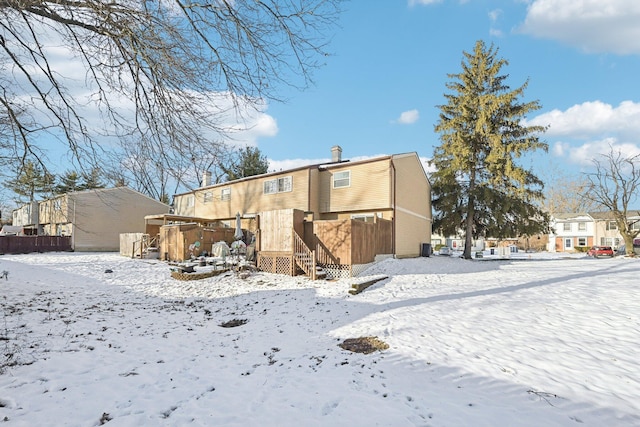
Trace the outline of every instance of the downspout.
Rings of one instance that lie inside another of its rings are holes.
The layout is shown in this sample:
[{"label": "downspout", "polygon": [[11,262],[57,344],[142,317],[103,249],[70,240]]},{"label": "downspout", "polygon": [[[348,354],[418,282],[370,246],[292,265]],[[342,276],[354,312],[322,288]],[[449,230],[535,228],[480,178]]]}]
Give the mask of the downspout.
[{"label": "downspout", "polygon": [[307,211],[311,211],[311,177],[312,173],[311,169],[308,169],[308,185],[307,204]]},{"label": "downspout", "polygon": [[392,193],[393,191],[392,200],[392,210],[393,214],[392,231],[392,251],[395,259],[396,255],[396,220],[397,222],[396,213],[396,171],[393,159],[391,156],[390,161],[392,172],[393,177],[392,182]]},{"label": "downspout", "polygon": [[72,243],[71,241],[72,246],[72,250],[75,251],[75,238],[76,218],[76,201],[74,197],[73,199],[73,212],[72,233]]}]

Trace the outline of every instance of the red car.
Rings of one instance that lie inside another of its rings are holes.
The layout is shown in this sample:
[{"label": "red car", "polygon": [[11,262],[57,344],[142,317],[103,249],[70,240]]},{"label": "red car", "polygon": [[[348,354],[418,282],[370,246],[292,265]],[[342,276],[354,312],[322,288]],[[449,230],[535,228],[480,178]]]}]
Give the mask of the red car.
[{"label": "red car", "polygon": [[587,256],[591,256],[595,258],[602,257],[612,257],[614,256],[614,252],[612,248],[613,247],[607,246],[592,246],[587,253]]}]

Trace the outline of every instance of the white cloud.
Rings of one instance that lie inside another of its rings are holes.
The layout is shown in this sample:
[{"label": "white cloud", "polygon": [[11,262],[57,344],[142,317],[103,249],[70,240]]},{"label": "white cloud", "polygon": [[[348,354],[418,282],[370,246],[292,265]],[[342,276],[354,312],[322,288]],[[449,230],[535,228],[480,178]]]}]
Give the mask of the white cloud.
[{"label": "white cloud", "polygon": [[567,142],[558,141],[553,146],[552,151],[554,155],[558,157],[563,157],[566,153],[567,155],[569,148],[570,150],[570,146]]},{"label": "white cloud", "polygon": [[538,37],[558,40],[566,44],[580,48],[587,52],[610,52],[623,55],[630,54],[640,54],[640,2],[635,0],[535,0],[529,5],[527,16],[519,31]]},{"label": "white cloud", "polygon": [[418,121],[419,119],[419,112],[417,109],[413,109],[401,113],[400,117],[395,121],[396,123],[403,124],[412,124]]},{"label": "white cloud", "polygon": [[501,9],[495,9],[493,10],[489,11],[488,16],[491,22],[491,26],[489,30],[489,34],[493,37],[502,37],[503,35],[503,31],[498,28],[497,28],[493,25],[497,24],[497,22],[501,16],[503,12]]},{"label": "white cloud", "polygon": [[424,170],[428,174],[435,172],[436,170],[434,166],[429,165],[429,160],[430,162],[431,158],[424,157],[420,157],[420,160]]},{"label": "white cloud", "polygon": [[[269,159],[269,171],[276,171],[292,169],[315,164],[330,163],[332,158],[328,157],[327,158],[311,159],[295,159],[275,160]],[[371,156],[357,156],[347,159],[343,157],[343,160],[348,160],[353,162],[386,156],[388,154],[378,154]]]},{"label": "white cloud", "polygon": [[603,155],[605,155],[611,152],[611,150],[618,151],[625,157],[639,155],[640,153],[640,146],[632,143],[620,143],[614,138],[604,138],[606,139],[588,142],[577,147],[569,147],[566,153],[570,162],[581,165],[588,166],[593,165],[593,160]]},{"label": "white cloud", "polygon": [[292,159],[278,160],[268,159],[269,163],[269,172],[273,172],[294,169],[300,167],[316,164],[327,163],[331,162],[331,158],[324,158],[322,159]]},{"label": "white cloud", "polygon": [[[256,145],[259,138],[266,137],[273,137],[277,135],[279,131],[276,119],[266,113],[266,105],[261,104],[256,111],[250,106],[245,107],[238,111],[229,109],[228,113],[217,117],[220,122],[220,126],[231,130],[230,136],[232,140],[230,142],[242,145]],[[224,103],[224,98],[219,102]]]},{"label": "white cloud", "polygon": [[412,6],[419,5],[426,5],[433,4],[441,2],[441,0],[409,0],[408,2],[409,6],[414,7]]},{"label": "white cloud", "polygon": [[635,103],[631,101],[623,101],[616,107],[600,101],[593,101],[575,105],[563,111],[555,110],[545,113],[525,122],[526,125],[533,125],[550,126],[544,137],[561,137],[562,141],[553,142],[552,151],[553,155],[564,158],[571,163],[584,166],[593,166],[593,159],[603,154],[609,153],[611,149],[619,150],[626,156],[640,154],[640,141],[636,138],[640,131],[640,103]]},{"label": "white cloud", "polygon": [[554,110],[540,115],[526,122],[529,125],[536,125],[549,126],[547,136],[567,136],[575,138],[590,139],[600,137],[604,135],[616,135],[623,139],[630,138],[636,138],[640,131],[640,103],[635,103],[631,101],[623,101],[617,107],[598,101],[593,101],[575,105],[564,111]]},{"label": "white cloud", "polygon": [[[330,163],[332,159],[328,158],[324,158],[322,159],[297,159],[275,160],[269,159],[269,172],[273,172],[298,168],[298,167],[302,167],[315,164]],[[424,169],[427,174],[434,172],[436,168],[429,166],[430,158],[424,157],[419,157],[421,163]],[[358,156],[347,159],[353,162],[388,156],[388,154],[376,154],[378,155],[366,156]]]}]

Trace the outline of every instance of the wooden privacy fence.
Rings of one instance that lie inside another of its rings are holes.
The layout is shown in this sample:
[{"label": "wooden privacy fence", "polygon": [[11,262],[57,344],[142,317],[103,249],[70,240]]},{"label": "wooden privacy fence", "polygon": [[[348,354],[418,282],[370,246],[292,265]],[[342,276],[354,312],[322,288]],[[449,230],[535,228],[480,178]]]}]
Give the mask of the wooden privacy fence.
[{"label": "wooden privacy fence", "polygon": [[340,220],[313,221],[313,234],[308,233],[305,237],[308,241],[308,245],[316,251],[318,264],[336,264],[343,265],[366,264],[374,261],[376,255],[393,253],[392,232],[392,221],[378,219],[373,223],[366,223],[362,221],[350,219]]},{"label": "wooden privacy fence", "polygon": [[0,236],[0,254],[13,254],[39,252],[68,251],[72,251],[71,236]]}]

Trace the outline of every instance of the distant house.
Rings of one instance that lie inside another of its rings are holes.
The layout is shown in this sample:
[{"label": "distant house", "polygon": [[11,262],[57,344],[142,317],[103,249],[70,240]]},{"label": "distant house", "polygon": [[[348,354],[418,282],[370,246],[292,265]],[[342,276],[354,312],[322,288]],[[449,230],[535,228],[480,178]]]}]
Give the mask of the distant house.
[{"label": "distant house", "polygon": [[[606,246],[611,246],[615,249],[624,244],[624,240],[619,232],[618,227],[612,212],[594,212],[589,214],[594,220],[596,225],[595,230],[595,244]],[[640,231],[640,211],[634,211],[629,213],[628,220],[633,223],[631,229]]]},{"label": "distant house", "polygon": [[26,204],[12,211],[12,224],[15,226],[19,226],[23,228],[25,234],[30,235],[34,235],[38,234],[38,226],[39,222],[38,218],[39,212],[37,200]]},{"label": "distant house", "polygon": [[551,220],[550,227],[552,231],[549,236],[548,249],[551,252],[573,252],[577,250],[576,248],[586,248],[596,244],[596,234],[595,221],[591,215],[587,213],[559,213],[552,215]]},{"label": "distant house", "polygon": [[[554,252],[570,252],[595,245],[611,246],[615,249],[619,248],[624,242],[612,212],[590,212],[588,213],[559,213],[551,216],[551,225],[552,233],[550,234],[548,250]],[[628,217],[629,221],[633,223],[631,228],[640,231],[640,213],[634,210]]]},{"label": "distant house", "polygon": [[[335,146],[332,150],[332,162],[318,164],[250,177],[211,186],[205,179],[203,187],[174,197],[175,214],[226,222],[233,227],[236,213],[241,213],[244,228],[256,236],[257,250],[266,256],[280,252],[293,253],[292,242],[298,235],[318,258],[323,251],[335,264],[350,265],[373,262],[372,252],[400,257],[415,257],[421,255],[421,245],[431,242],[431,186],[417,153],[398,154],[357,161],[341,161],[341,147]],[[362,239],[381,239],[378,243],[368,240],[358,240],[358,233],[364,233]],[[374,250],[359,253],[364,248],[380,247],[379,251]],[[336,236],[343,236],[342,242],[338,242]]]},{"label": "distant house", "polygon": [[58,236],[70,236],[72,249],[78,251],[119,251],[120,233],[145,232],[145,215],[168,213],[169,206],[124,186],[106,189],[97,189],[66,193],[37,203],[37,217],[34,211],[34,206],[31,204],[20,207],[13,212],[13,225],[28,228],[37,232],[31,234]]}]

